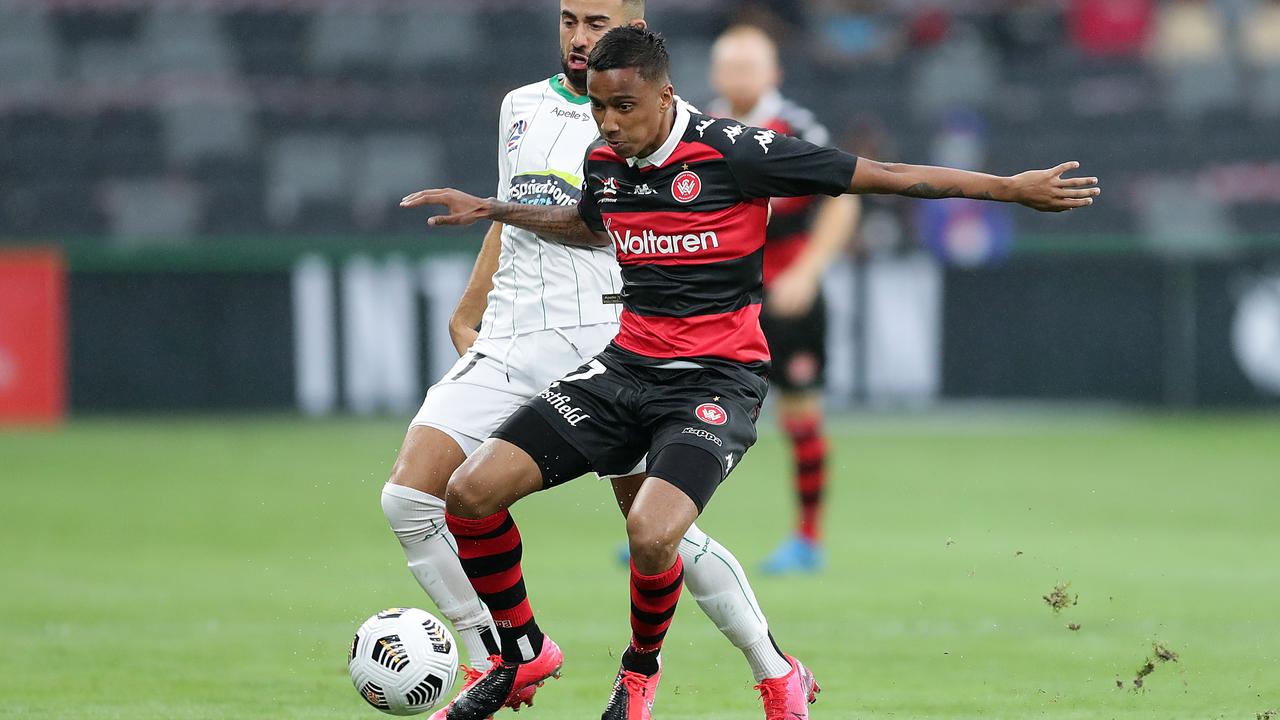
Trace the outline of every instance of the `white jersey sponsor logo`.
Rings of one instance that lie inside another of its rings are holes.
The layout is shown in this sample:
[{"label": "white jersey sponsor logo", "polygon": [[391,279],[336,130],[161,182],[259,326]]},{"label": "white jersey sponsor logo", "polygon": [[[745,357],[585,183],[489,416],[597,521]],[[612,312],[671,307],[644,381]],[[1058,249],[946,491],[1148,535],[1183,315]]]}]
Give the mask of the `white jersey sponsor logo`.
[{"label": "white jersey sponsor logo", "polygon": [[578,188],[569,186],[566,181],[553,175],[532,173],[514,178],[510,190],[510,198],[512,202],[529,205],[544,205],[577,206],[581,192]]},{"label": "white jersey sponsor logo", "polygon": [[620,233],[610,228],[607,232],[613,241],[619,255],[661,255],[692,254],[718,248],[720,244],[716,232],[709,231],[698,234],[691,233],[682,235],[660,235],[651,230],[642,230],[637,234],[628,229]]},{"label": "white jersey sponsor logo", "polygon": [[575,427],[581,422],[592,416],[582,411],[582,408],[572,405],[573,401],[567,394],[554,392],[552,388],[548,388],[540,393],[538,397],[545,401],[563,417],[568,424]]}]

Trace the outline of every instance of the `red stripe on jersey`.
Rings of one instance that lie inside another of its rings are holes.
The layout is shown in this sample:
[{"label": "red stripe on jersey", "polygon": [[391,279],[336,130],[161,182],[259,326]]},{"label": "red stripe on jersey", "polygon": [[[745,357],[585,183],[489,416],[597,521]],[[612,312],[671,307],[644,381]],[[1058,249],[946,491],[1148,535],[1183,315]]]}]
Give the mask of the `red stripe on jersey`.
[{"label": "red stripe on jersey", "polygon": [[810,207],[817,199],[815,196],[798,196],[800,197],[782,198],[772,198],[771,203],[775,215],[799,214],[807,211]]},{"label": "red stripe on jersey", "polygon": [[766,243],[763,264],[763,282],[766,288],[771,284],[776,277],[792,265],[803,251],[808,241],[808,233],[799,233],[784,237],[771,239]]},{"label": "red stripe on jersey", "polygon": [[764,242],[764,226],[768,211],[768,200],[758,199],[740,203],[722,210],[709,212],[670,211],[665,212],[603,213],[604,224],[613,243],[618,262],[622,266],[643,264],[670,265],[706,264],[745,257],[758,250]]},{"label": "red stripe on jersey", "polygon": [[664,317],[640,316],[623,309],[620,318],[620,329],[614,341],[621,348],[640,355],[655,358],[684,358],[715,357],[743,363],[767,362],[770,357],[768,346],[759,324],[761,305],[754,304],[730,313],[688,317]]},{"label": "red stripe on jersey", "polygon": [[[704,143],[694,141],[694,142],[680,142],[663,166],[668,167],[674,165],[710,161],[723,159],[724,155],[711,146]],[[656,166],[649,165],[641,169],[643,171],[653,170]]]},{"label": "red stripe on jersey", "polygon": [[619,163],[625,163],[625,160],[618,155],[607,145],[602,145],[592,149],[587,159],[591,160]]}]

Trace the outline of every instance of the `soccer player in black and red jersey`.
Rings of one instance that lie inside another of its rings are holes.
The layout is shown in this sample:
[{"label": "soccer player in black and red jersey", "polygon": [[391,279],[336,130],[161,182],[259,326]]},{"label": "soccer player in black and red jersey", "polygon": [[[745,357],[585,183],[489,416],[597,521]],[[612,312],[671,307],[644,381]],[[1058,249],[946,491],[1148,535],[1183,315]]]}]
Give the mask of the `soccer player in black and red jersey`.
[{"label": "soccer player in black and red jersey", "polygon": [[[559,666],[543,660],[552,644],[537,624],[523,584],[519,532],[507,508],[525,496],[564,483],[592,469],[606,475],[630,468],[647,451],[649,472],[625,521],[632,554],[630,585],[632,634],[602,720],[647,720],[660,676],[659,654],[681,590],[683,571],[677,548],[683,534],[756,439],[754,423],[768,387],[769,350],[760,328],[762,259],[769,198],[820,194],[891,193],[923,198],[964,197],[1020,203],[1045,212],[1087,207],[1099,193],[1096,178],[1063,178],[1077,163],[1005,177],[935,167],[888,164],[860,158],[763,129],[693,113],[675,101],[662,37],[641,28],[623,27],[611,31],[596,44],[588,63],[588,92],[602,137],[587,150],[585,190],[577,207],[511,205],[447,189],[422,191],[405,199],[406,205],[443,204],[450,213],[429,219],[432,225],[460,225],[487,219],[513,224],[568,245],[615,246],[624,282],[620,333],[603,352],[520,408],[450,477],[446,521],[457,539],[461,561],[477,592],[493,612],[502,645],[502,659],[448,706],[449,720],[482,720],[500,709],[512,694],[553,674]],[[803,719],[816,691],[812,674],[792,658],[793,672],[762,689],[768,720]]]},{"label": "soccer player in black and red jersey", "polygon": [[[818,571],[823,563],[820,523],[826,480],[827,440],[823,430],[821,396],[826,353],[826,313],[821,287],[823,273],[849,242],[857,223],[860,205],[856,195],[820,198],[808,197],[779,198],[771,202],[772,215],[766,234],[763,271],[764,295],[760,323],[769,345],[772,368],[770,379],[782,428],[791,441],[798,512],[796,530],[764,561],[763,570],[771,574]],[[775,43],[760,27],[744,25],[725,30],[712,47],[710,80],[719,97],[708,108],[710,115],[735,119],[745,125],[764,128],[820,145],[829,144],[829,132],[817,121],[812,112],[783,97],[779,91],[782,75]]]}]

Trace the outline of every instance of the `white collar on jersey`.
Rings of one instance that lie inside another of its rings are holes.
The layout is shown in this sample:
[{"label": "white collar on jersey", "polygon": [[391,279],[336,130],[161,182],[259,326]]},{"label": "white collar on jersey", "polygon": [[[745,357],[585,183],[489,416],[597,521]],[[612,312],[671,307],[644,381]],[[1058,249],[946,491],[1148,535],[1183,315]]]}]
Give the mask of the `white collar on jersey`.
[{"label": "white collar on jersey", "polygon": [[[757,101],[756,105],[741,118],[734,118],[742,124],[750,126],[761,127],[778,117],[785,101],[779,91],[775,88],[764,95]],[[732,111],[728,103],[722,99],[718,99],[710,105],[711,114],[718,117],[730,117]]]},{"label": "white collar on jersey", "polygon": [[660,167],[668,161],[687,130],[690,120],[690,111],[684,102],[677,98],[675,102],[675,118],[671,132],[663,144],[654,152],[644,158],[627,158],[626,161],[629,166],[643,168],[649,166],[656,166]]}]

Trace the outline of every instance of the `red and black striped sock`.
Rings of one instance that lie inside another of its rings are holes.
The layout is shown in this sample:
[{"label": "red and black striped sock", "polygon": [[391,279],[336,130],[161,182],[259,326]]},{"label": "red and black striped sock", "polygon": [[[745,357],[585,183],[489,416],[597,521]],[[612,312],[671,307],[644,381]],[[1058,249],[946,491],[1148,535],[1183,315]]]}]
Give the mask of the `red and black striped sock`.
[{"label": "red and black striped sock", "polygon": [[791,441],[795,468],[795,485],[799,503],[799,515],[798,532],[801,537],[812,542],[820,538],[821,505],[826,483],[826,465],[827,443],[822,427],[820,414],[814,413],[786,419],[784,428]]},{"label": "red and black striped sock", "polygon": [[457,542],[460,561],[474,589],[489,609],[501,641],[503,660],[510,663],[528,662],[542,651],[543,635],[535,621],[527,597],[521,569],[522,547],[520,533],[507,510],[480,519],[468,519],[446,513],[446,522]]},{"label": "red and black striped sock", "polygon": [[623,656],[622,665],[625,670],[651,675],[658,671],[658,655],[675,612],[683,584],[683,561],[678,555],[675,562],[668,570],[656,575],[648,576],[640,574],[632,562],[630,580],[631,612],[630,616],[633,633],[630,646]]}]

